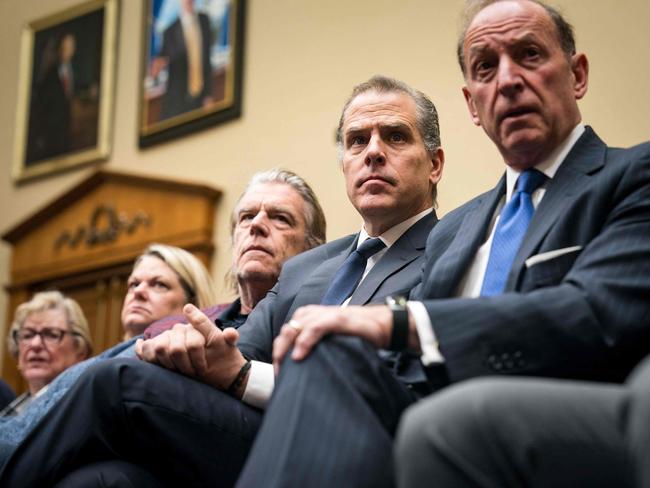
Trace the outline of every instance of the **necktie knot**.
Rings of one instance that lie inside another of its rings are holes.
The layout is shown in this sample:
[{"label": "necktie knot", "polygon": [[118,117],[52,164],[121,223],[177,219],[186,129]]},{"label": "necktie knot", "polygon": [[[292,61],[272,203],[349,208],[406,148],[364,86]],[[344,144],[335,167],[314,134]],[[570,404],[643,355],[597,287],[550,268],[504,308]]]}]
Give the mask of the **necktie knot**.
[{"label": "necktie knot", "polygon": [[381,239],[377,238],[368,238],[360,245],[356,251],[358,253],[366,260],[378,252],[385,247],[384,243]]},{"label": "necktie knot", "polygon": [[517,192],[522,192],[530,195],[544,182],[546,178],[545,174],[535,169],[528,169],[521,173],[517,181]]},{"label": "necktie knot", "polygon": [[369,258],[385,247],[385,244],[378,238],[368,238],[355,251],[351,252],[338,270],[334,276],[330,285],[321,302],[324,305],[339,305],[343,303],[353,294],[361,280]]}]

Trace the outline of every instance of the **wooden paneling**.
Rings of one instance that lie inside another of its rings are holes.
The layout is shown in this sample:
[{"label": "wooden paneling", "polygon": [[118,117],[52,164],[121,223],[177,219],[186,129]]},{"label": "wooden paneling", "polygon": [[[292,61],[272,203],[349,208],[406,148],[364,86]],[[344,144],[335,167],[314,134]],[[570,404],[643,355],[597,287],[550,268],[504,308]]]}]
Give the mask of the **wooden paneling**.
[{"label": "wooden paneling", "polygon": [[[94,352],[98,353],[122,340],[123,331],[120,320],[121,305],[126,289],[126,281],[134,259],[152,242],[171,244],[187,249],[209,266],[214,247],[212,241],[215,207],[221,192],[203,185],[117,173],[100,171],[79,184],[3,235],[3,239],[13,245],[10,276],[8,325],[16,306],[29,298],[34,292],[49,289],[59,289],[79,302],[89,322],[94,345]],[[1,375],[19,392],[26,387],[15,367],[14,360],[6,354]]]}]

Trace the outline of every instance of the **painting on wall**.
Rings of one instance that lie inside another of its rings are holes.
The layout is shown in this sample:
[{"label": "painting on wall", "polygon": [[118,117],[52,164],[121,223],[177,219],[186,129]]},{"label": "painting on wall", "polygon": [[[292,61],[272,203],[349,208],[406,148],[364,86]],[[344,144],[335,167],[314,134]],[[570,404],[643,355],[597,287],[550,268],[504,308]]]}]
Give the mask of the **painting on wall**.
[{"label": "painting on wall", "polygon": [[14,181],[20,181],[67,169],[82,164],[105,159],[109,156],[113,97],[117,19],[117,0],[92,0],[29,23],[24,29],[22,35],[13,173]]},{"label": "painting on wall", "polygon": [[242,63],[244,32],[245,0],[148,0],[146,9],[145,37],[142,75],[139,140],[141,148],[191,133],[237,117],[241,114]]}]

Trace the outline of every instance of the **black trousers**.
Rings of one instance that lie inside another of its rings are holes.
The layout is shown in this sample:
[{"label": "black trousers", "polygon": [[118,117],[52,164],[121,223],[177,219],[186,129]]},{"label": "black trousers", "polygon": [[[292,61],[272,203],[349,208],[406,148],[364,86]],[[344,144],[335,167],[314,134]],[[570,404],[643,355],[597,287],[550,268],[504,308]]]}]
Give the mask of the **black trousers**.
[{"label": "black trousers", "polygon": [[283,363],[272,398],[264,416],[264,420],[237,487],[370,487],[377,488],[393,486],[392,445],[399,417],[405,408],[416,400],[416,395],[387,369],[374,348],[358,338],[338,336],[324,339],[303,362],[296,363],[288,357]]},{"label": "black trousers", "polygon": [[597,487],[650,487],[650,359],[645,359],[624,385],[532,378],[487,378],[461,383],[412,407],[405,413],[399,432],[395,456],[400,487],[422,487],[435,481],[435,486],[443,488],[532,487],[549,488],[582,486]]},{"label": "black trousers", "polygon": [[[232,486],[237,478],[262,419],[261,412],[209,386],[156,366],[134,359],[115,359],[99,363],[87,371],[48,416],[44,418],[18,447],[0,474],[0,486],[52,486],[67,477],[65,486],[76,486],[69,481],[77,478],[71,474],[89,472],[84,467],[94,463],[110,474],[114,466],[109,461],[123,461],[138,468],[132,470],[136,477],[144,472],[168,486]],[[82,486],[92,486],[86,480]]]},{"label": "black trousers", "polygon": [[56,488],[76,488],[87,487],[110,488],[163,488],[167,485],[144,469],[136,465],[120,460],[113,460],[111,461],[102,461],[88,464],[78,469],[67,475],[53,487]]}]

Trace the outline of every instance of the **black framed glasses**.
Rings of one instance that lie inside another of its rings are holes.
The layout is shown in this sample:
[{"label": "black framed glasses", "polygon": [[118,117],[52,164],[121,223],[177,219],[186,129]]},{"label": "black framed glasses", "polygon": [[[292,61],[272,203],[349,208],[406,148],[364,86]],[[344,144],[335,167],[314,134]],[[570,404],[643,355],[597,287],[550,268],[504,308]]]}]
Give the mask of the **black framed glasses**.
[{"label": "black framed glasses", "polygon": [[39,331],[29,328],[23,328],[13,331],[13,337],[16,343],[26,343],[32,340],[35,336],[39,336],[44,344],[52,346],[58,345],[66,334],[75,335],[79,335],[78,333],[56,328],[44,328]]}]

